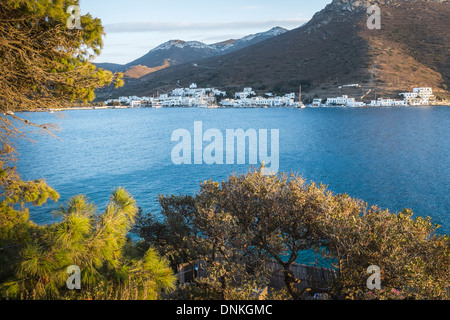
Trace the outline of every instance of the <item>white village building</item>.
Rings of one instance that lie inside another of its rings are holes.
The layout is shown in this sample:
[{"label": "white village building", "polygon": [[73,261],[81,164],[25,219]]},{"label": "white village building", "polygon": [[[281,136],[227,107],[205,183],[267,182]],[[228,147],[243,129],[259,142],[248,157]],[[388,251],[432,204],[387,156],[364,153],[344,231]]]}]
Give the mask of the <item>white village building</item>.
[{"label": "white village building", "polygon": [[321,107],[322,103],[322,99],[313,99],[312,105],[310,106],[315,107]]},{"label": "white village building", "polygon": [[268,97],[263,97],[259,96],[255,97],[250,97],[256,94],[255,93],[252,88],[244,88],[242,92],[237,92],[235,95],[235,99],[226,99],[221,101],[221,105],[224,107],[245,108],[280,107],[294,107],[298,104],[295,100],[295,93],[291,93],[287,94],[282,97],[272,95]]},{"label": "white village building", "polygon": [[251,96],[255,95],[255,93],[252,88],[244,88],[242,92],[239,92],[235,93],[235,99],[245,99]]},{"label": "white village building", "polygon": [[357,102],[355,98],[351,98],[346,95],[342,95],[344,96],[333,98],[328,98],[326,104],[329,107],[336,106],[355,107],[361,107],[366,105],[362,102]]},{"label": "white village building", "polygon": [[415,106],[424,106],[429,105],[431,100],[434,100],[435,97],[434,97],[432,88],[426,87],[420,87],[418,88],[413,88],[413,92],[408,92],[402,93],[399,95],[403,95],[406,105]]},{"label": "white village building", "polygon": [[372,100],[369,106],[374,107],[382,107],[401,106],[407,106],[406,102],[403,100],[388,99],[380,98],[376,99],[378,100]]},{"label": "white village building", "polygon": [[422,87],[420,88],[413,88],[413,92],[408,92],[400,93],[404,98],[403,100],[389,99],[380,98],[371,101],[370,106],[375,107],[379,107],[402,106],[426,106],[430,104],[430,101],[434,99],[433,91],[432,88],[426,87]]}]

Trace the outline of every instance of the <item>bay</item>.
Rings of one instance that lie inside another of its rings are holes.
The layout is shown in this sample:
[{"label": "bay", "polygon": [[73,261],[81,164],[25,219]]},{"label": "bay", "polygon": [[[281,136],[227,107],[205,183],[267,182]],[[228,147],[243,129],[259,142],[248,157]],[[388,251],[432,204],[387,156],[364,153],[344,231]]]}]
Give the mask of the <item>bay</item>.
[{"label": "bay", "polygon": [[91,110],[68,111],[60,113],[22,113],[21,116],[38,123],[58,123],[57,138],[39,134],[32,134],[33,144],[26,140],[17,140],[19,156],[17,166],[23,180],[43,179],[62,196],[58,203],[49,203],[40,208],[30,207],[31,218],[40,225],[58,221],[51,213],[75,194],[84,194],[103,211],[114,188],[122,186],[130,192],[144,212],[159,213],[158,194],[195,194],[199,189],[199,183],[209,179],[222,181],[235,172],[246,173],[251,165],[174,165],[171,159],[171,152],[176,143],[171,141],[172,132],[181,128],[193,132],[194,121],[202,121],[204,130],[217,129],[224,133],[228,129],[278,129],[280,133],[280,172],[295,172],[310,180],[328,185],[329,189],[337,193],[345,193],[394,212],[410,207],[417,216],[429,216],[441,226],[439,232],[448,234],[450,230],[450,107],[425,107],[421,108],[392,108],[242,109],[197,109],[191,108]]}]

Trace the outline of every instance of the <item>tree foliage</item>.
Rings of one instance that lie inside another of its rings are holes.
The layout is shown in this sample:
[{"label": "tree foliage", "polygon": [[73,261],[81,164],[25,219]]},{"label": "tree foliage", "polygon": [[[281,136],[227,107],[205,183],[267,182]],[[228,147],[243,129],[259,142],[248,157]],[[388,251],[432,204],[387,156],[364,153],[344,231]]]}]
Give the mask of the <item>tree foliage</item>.
[{"label": "tree foliage", "polygon": [[[329,286],[331,296],[355,299],[448,299],[450,284],[450,244],[448,236],[436,234],[437,226],[431,223],[431,218],[414,217],[410,209],[395,214],[375,207],[368,207],[366,203],[344,194],[334,194],[324,186],[309,182],[296,175],[265,176],[259,168],[244,175],[233,175],[223,182],[205,181],[195,197],[187,196],[159,197],[163,209],[160,217],[141,215],[136,231],[150,244],[168,256],[173,265],[203,260],[204,274],[201,280],[195,281],[201,290],[196,291],[197,297],[236,298],[255,298],[254,290],[260,291],[269,284],[274,271],[284,274],[284,289],[291,299],[300,299],[305,296],[298,286],[299,280],[291,267],[299,261],[300,253],[305,250],[314,250],[324,258],[329,259],[339,275]],[[382,290],[371,291],[367,287],[367,268],[375,264],[381,268]],[[279,270],[265,268],[274,261],[280,266]]]},{"label": "tree foliage", "polygon": [[[14,112],[28,110],[45,110],[60,107],[77,100],[89,101],[94,99],[94,92],[97,88],[108,85],[114,82],[117,87],[122,85],[121,75],[94,68],[90,61],[102,50],[104,31],[100,20],[88,14],[81,16],[82,30],[77,29],[69,30],[67,24],[70,14],[66,12],[69,6],[78,4],[78,1],[60,0],[56,1],[44,0],[6,0],[0,2],[0,176],[0,198],[3,207],[11,205],[11,199],[18,200],[12,202],[45,202],[47,195],[54,193],[43,181],[23,182],[17,173],[14,164],[16,154],[13,143],[14,139],[26,137],[25,127],[36,127],[50,133],[54,127],[50,124],[37,125],[19,116]],[[40,198],[29,201],[28,197]]]},{"label": "tree foliage", "polygon": [[[326,250],[324,254],[336,260],[340,276],[334,284],[334,289],[342,295],[357,299],[449,299],[450,279],[450,244],[448,236],[436,234],[438,226],[431,223],[431,218],[418,217],[414,219],[412,211],[407,209],[395,214],[377,207],[366,208],[364,204],[356,201],[345,195],[336,196],[336,201],[332,202],[327,214],[322,215],[317,219],[320,237],[326,241]],[[371,291],[367,289],[366,283],[368,276],[366,269],[372,265],[380,266],[381,270],[382,290]]]},{"label": "tree foliage", "polygon": [[[28,205],[41,206],[49,200],[57,201],[60,195],[42,180],[22,181],[15,167],[16,153],[14,147],[15,138],[27,138],[25,127],[36,127],[50,134],[55,127],[50,124],[35,124],[18,116],[17,111],[44,111],[50,108],[65,107],[76,101],[93,101],[96,89],[113,83],[117,87],[123,85],[122,74],[109,72],[95,67],[91,62],[102,50],[104,30],[100,20],[88,14],[81,16],[81,29],[69,29],[67,23],[71,13],[66,12],[70,5],[78,5],[79,1],[59,0],[6,0],[0,2],[0,230],[0,298],[51,299],[71,298],[120,299],[156,299],[161,291],[173,289],[175,278],[165,259],[163,259],[152,249],[143,250],[128,239],[127,235],[135,220],[137,209],[134,199],[123,189],[116,189],[104,213],[99,214],[94,206],[83,196],[75,196],[58,213],[62,221],[52,225],[38,226],[30,220]],[[85,290],[78,294],[66,289],[67,266],[78,265],[82,272],[82,285]]]},{"label": "tree foliage", "polygon": [[[45,299],[81,298],[90,296],[99,299],[107,298],[106,292],[115,293],[114,298],[156,299],[163,290],[172,290],[176,279],[166,260],[161,258],[152,248],[142,252],[126,237],[134,223],[137,210],[136,202],[124,189],[119,188],[112,194],[110,202],[102,214],[98,214],[94,205],[88,202],[85,196],[77,196],[70,199],[65,207],[61,208],[57,213],[63,220],[59,223],[41,227],[30,224],[27,230],[28,236],[22,238],[22,245],[14,250],[17,256],[13,264],[9,260],[9,274],[4,275],[0,290],[2,297],[17,298],[21,296],[26,298]],[[81,269],[81,281],[82,289],[78,295],[67,290],[66,282],[68,278],[67,268],[74,265]]]},{"label": "tree foliage", "polygon": [[[267,176],[261,173],[263,168],[238,176],[234,175],[222,183],[207,181],[201,184],[199,193],[195,197],[183,196],[160,197],[163,221],[159,221],[156,217],[141,218],[141,222],[137,226],[138,234],[167,255],[167,248],[172,248],[170,255],[174,264],[180,264],[196,260],[204,261],[208,276],[198,285],[212,289],[220,298],[255,298],[255,291],[261,291],[270,284],[270,278],[274,271],[282,273],[288,294],[294,299],[299,299],[301,295],[296,285],[299,281],[292,271],[292,266],[296,262],[300,252],[313,246],[311,220],[320,210],[326,194],[324,187],[306,183],[304,179],[293,175]],[[275,260],[280,266],[279,270],[272,270],[267,267],[267,262]]]},{"label": "tree foliage", "polygon": [[[48,131],[52,128],[50,124],[38,125],[34,124],[17,116],[14,112],[28,110],[46,110],[50,108],[64,107],[74,101],[92,101],[95,96],[95,89],[114,83],[116,87],[123,85],[122,74],[115,74],[95,67],[91,62],[94,57],[100,54],[103,44],[104,30],[100,20],[88,14],[81,16],[82,29],[76,29],[70,30],[66,24],[71,14],[66,12],[69,6],[78,4],[78,1],[60,0],[56,1],[44,0],[6,0],[0,2],[0,140],[2,144],[2,156],[11,156],[13,149],[11,138],[23,135],[18,125],[35,126]],[[0,169],[6,170],[4,165]]]},{"label": "tree foliage", "polygon": [[[78,1],[20,0],[7,0],[0,3],[0,69],[0,99],[3,112],[10,110],[26,110],[40,108],[44,109],[51,106],[64,104],[68,101],[82,100],[89,101],[93,99],[95,89],[110,84],[116,76],[109,72],[97,68],[89,62],[102,50],[104,30],[100,20],[88,14],[81,16],[82,29],[68,29],[67,22],[70,16],[66,11],[69,6],[78,4]],[[120,85],[120,81],[115,84]]]}]

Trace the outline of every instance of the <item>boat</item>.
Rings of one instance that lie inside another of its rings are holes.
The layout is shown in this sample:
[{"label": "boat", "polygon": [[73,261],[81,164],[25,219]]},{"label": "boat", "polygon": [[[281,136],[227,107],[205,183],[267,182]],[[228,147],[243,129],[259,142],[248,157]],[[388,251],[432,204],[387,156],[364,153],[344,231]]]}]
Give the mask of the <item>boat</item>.
[{"label": "boat", "polygon": [[302,87],[300,84],[299,89],[299,99],[297,108],[300,108],[303,109],[307,107],[303,104],[302,99]]},{"label": "boat", "polygon": [[307,107],[305,106],[307,105],[303,104],[303,102],[299,101],[301,102],[294,102],[294,105],[292,105],[296,108],[298,108],[303,109]]}]

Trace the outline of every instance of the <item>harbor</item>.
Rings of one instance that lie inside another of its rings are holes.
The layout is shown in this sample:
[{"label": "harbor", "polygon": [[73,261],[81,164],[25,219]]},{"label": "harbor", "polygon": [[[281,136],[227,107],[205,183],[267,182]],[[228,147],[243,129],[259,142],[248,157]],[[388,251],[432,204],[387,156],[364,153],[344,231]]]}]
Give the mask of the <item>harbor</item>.
[{"label": "harbor", "polygon": [[[105,101],[106,106],[103,108],[136,107],[166,108],[170,107],[205,108],[213,109],[218,108],[305,108],[334,107],[355,108],[378,107],[408,107],[438,105],[449,105],[446,101],[439,103],[433,93],[433,89],[429,87],[419,87],[415,88],[410,92],[403,92],[399,94],[404,99],[385,98],[381,97],[368,101],[362,101],[373,89],[369,89],[359,100],[348,95],[343,95],[336,97],[315,98],[309,103],[302,102],[302,95],[301,86],[298,95],[293,92],[279,96],[269,92],[259,95],[250,87],[243,88],[242,90],[233,94],[227,94],[227,92],[214,88],[198,88],[197,83],[193,83],[187,88],[176,88],[169,94],[160,94],[150,97],[139,97],[135,96],[121,97]],[[353,87],[358,88],[362,86],[356,84],[340,86],[340,90],[347,87]]]},{"label": "harbor", "polygon": [[[370,100],[364,99],[373,89],[364,90],[363,95],[358,99],[347,94],[342,94],[337,97],[318,98],[316,93],[314,98],[303,99],[301,85],[298,94],[293,92],[282,95],[276,95],[270,92],[258,95],[251,87],[246,87],[239,91],[232,94],[215,88],[199,88],[196,83],[192,83],[188,88],[174,88],[171,93],[159,94],[152,96],[125,96],[100,102],[90,105],[71,106],[66,108],[55,108],[44,110],[50,112],[77,110],[94,110],[140,108],[203,108],[207,109],[228,108],[346,108],[404,107],[435,106],[450,106],[450,101],[438,101],[433,93],[433,89],[429,87],[421,87],[413,88],[411,92],[403,92],[398,95],[404,99],[397,99],[380,97]],[[339,86],[340,91],[345,88],[362,88],[357,84]]]},{"label": "harbor", "polygon": [[236,93],[229,98],[227,92],[219,90],[215,88],[198,88],[196,83],[192,83],[188,88],[177,88],[172,90],[171,94],[158,94],[152,97],[138,97],[136,96],[122,97],[105,101],[106,106],[110,106],[127,105],[131,107],[149,107],[156,108],[179,107],[216,108],[260,108],[283,107],[299,107],[302,105],[296,99],[296,93],[291,93],[281,96],[277,96],[271,93],[267,93],[263,96],[256,96],[255,91],[251,88],[245,88],[241,91]]}]

